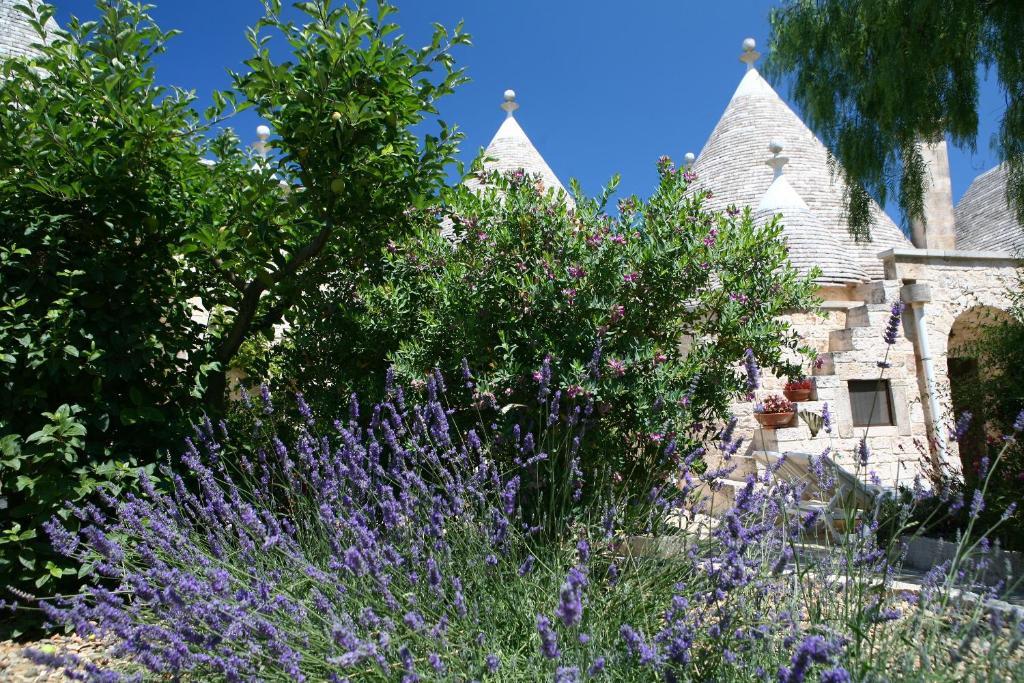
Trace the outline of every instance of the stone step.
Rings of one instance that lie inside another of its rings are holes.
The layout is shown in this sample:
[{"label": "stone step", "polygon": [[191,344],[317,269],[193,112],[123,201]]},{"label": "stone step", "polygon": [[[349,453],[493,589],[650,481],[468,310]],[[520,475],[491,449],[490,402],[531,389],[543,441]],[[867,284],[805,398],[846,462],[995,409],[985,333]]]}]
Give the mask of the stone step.
[{"label": "stone step", "polygon": [[866,304],[850,310],[847,314],[846,323],[846,328],[859,328],[868,327],[882,329],[887,323],[892,310],[890,304]]},{"label": "stone step", "polygon": [[734,506],[737,492],[746,486],[746,482],[725,479],[718,482],[714,490],[707,484],[702,485],[698,490],[700,498],[707,503],[706,513],[715,516],[720,515]]},{"label": "stone step", "polygon": [[855,327],[829,331],[829,351],[834,354],[853,350],[857,348],[871,348],[870,345],[881,342],[884,326],[872,326],[868,327]]},{"label": "stone step", "polygon": [[901,283],[897,280],[878,280],[859,286],[858,290],[867,304],[890,304],[899,299],[899,294]]}]

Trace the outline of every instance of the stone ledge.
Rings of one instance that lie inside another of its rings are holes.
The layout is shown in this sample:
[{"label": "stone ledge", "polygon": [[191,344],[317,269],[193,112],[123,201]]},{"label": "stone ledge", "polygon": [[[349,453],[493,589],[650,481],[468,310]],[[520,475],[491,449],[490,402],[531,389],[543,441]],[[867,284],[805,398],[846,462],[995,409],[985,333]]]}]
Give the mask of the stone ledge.
[{"label": "stone ledge", "polygon": [[1007,251],[979,251],[923,249],[892,248],[879,253],[878,257],[883,260],[894,260],[898,261],[911,260],[940,260],[944,261],[955,260],[1011,261],[1018,262],[1024,260]]}]

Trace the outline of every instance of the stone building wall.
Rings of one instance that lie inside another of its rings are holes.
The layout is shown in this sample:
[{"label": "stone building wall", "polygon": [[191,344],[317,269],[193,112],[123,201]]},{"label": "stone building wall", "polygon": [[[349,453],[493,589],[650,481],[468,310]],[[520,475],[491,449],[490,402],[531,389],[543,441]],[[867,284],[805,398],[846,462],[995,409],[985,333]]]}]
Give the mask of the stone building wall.
[{"label": "stone building wall", "polygon": [[[926,284],[931,299],[923,304],[930,348],[933,358],[936,388],[940,406],[939,423],[947,430],[955,421],[951,403],[948,359],[951,346],[958,342],[950,337],[954,326],[977,333],[981,325],[1009,308],[1008,288],[1014,286],[1021,261],[1006,252],[982,252],[896,249],[887,251],[882,255],[887,277],[903,285]],[[928,396],[911,312],[905,314],[907,331],[918,354],[916,360],[920,377],[919,390],[922,397]],[[958,456],[955,444],[949,443],[949,454],[955,465]],[[934,423],[926,399],[923,407],[929,424]]]},{"label": "stone building wall", "polygon": [[[800,404],[797,408],[820,414],[827,402],[834,426],[831,434],[822,431],[812,438],[809,426],[798,417],[786,428],[761,429],[753,416],[753,401],[740,401],[733,406],[739,420],[738,429],[749,438],[745,453],[796,451],[815,454],[831,447],[835,460],[851,470],[857,469],[857,447],[865,435],[865,427],[854,427],[847,382],[851,380],[885,379],[889,381],[895,425],[874,426],[866,431],[869,456],[867,468],[859,468],[866,478],[875,475],[886,485],[910,484],[928,453],[925,415],[918,387],[917,368],[913,346],[902,331],[896,343],[891,347],[882,339],[891,306],[899,298],[899,283],[888,279],[858,286],[824,289],[819,293],[825,301],[821,315],[795,312],[786,318],[801,335],[805,344],[818,352],[821,366],[807,369],[816,386],[810,401]],[[766,375],[755,399],[762,400],[769,394],[782,394],[784,379]],[[879,361],[890,363],[888,368],[879,368]]]}]

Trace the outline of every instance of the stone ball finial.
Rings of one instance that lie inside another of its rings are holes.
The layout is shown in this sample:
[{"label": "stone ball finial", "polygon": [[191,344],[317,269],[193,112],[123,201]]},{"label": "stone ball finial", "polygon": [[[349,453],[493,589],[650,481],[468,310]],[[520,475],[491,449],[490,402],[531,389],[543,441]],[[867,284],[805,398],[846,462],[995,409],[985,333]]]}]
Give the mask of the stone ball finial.
[{"label": "stone ball finial", "polygon": [[519,104],[515,101],[516,95],[515,91],[511,89],[507,89],[504,93],[504,101],[500,107],[506,112],[507,117],[512,117],[514,112],[519,108]]},{"label": "stone ball finial", "polygon": [[260,140],[264,141],[269,138],[271,133],[270,128],[266,125],[259,125],[256,130],[257,136]]},{"label": "stone ball finial", "polygon": [[756,42],[753,37],[748,37],[742,42],[743,52],[739,59],[742,62],[746,64],[748,70],[753,69],[755,64],[762,54],[756,50]]},{"label": "stone ball finial", "polygon": [[784,147],[783,141],[776,139],[770,141],[768,146],[770,151],[775,155],[779,154],[783,151]]},{"label": "stone ball finial", "polygon": [[692,152],[687,152],[683,158],[684,166],[688,168],[693,165],[696,159],[696,155]]}]

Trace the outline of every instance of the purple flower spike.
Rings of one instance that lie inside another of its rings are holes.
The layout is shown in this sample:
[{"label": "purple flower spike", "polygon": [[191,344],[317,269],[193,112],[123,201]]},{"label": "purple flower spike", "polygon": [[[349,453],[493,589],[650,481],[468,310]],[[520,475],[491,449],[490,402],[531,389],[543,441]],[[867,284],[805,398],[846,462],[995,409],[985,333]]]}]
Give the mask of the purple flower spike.
[{"label": "purple flower spike", "polygon": [[890,345],[895,344],[898,336],[902,313],[904,309],[904,303],[897,301],[892,305],[890,316],[885,329],[883,336],[884,341]]},{"label": "purple flower spike", "polygon": [[868,462],[870,454],[870,450],[867,444],[866,437],[860,440],[857,447],[857,455],[862,466],[866,466]]},{"label": "purple flower spike", "polygon": [[536,622],[537,629],[541,639],[541,653],[548,659],[560,659],[561,653],[557,644],[557,636],[552,627],[550,620],[546,617],[538,614]]},{"label": "purple flower spike", "polygon": [[559,667],[556,671],[554,679],[555,683],[578,683],[581,679],[581,673],[578,667],[572,666],[574,667]]},{"label": "purple flower spike", "polygon": [[973,416],[970,411],[963,411],[957,420],[950,436],[957,442],[961,441],[969,429]]},{"label": "purple flower spike", "polygon": [[747,388],[749,392],[752,392],[760,387],[760,373],[753,349],[748,348],[744,354],[744,362],[747,378]]}]

